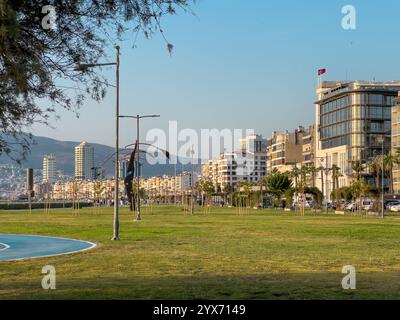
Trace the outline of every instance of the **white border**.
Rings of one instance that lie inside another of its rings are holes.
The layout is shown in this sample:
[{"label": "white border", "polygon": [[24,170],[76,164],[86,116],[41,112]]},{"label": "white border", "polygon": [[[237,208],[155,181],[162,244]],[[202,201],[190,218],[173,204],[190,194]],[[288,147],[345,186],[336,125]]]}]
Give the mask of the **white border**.
[{"label": "white border", "polygon": [[4,248],[0,248],[0,251],[2,251],[6,250],[10,248],[10,246],[4,243],[1,243],[0,241],[0,245],[4,246]]},{"label": "white border", "polygon": [[[4,260],[0,260],[0,264],[2,262],[21,261],[24,261],[34,259],[44,258],[72,254],[80,252],[84,252],[92,249],[97,246],[97,244],[92,242],[83,240],[68,238],[61,237],[45,236],[36,235],[24,234],[0,234],[1,237],[1,235],[12,236],[22,236],[35,237],[53,239],[70,240],[90,244],[90,247],[83,249],[64,253],[45,255],[43,256],[25,257],[14,259]],[[1,250],[0,251],[10,248],[10,246],[3,243],[2,244],[6,246],[6,248]]]}]

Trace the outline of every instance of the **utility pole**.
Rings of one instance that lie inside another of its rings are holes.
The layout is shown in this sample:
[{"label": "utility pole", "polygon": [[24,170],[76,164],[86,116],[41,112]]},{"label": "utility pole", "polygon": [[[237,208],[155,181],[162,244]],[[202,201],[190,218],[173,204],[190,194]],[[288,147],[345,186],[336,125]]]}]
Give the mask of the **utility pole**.
[{"label": "utility pole", "polygon": [[191,155],[192,166],[191,171],[191,215],[193,215],[194,211],[194,202],[193,204],[194,196],[194,147],[192,144]]},{"label": "utility pole", "polygon": [[325,167],[326,167],[325,171],[326,175],[325,184],[326,182],[326,213],[328,213],[328,209],[329,193],[328,195],[329,190],[328,185],[329,187],[328,176],[329,172],[328,161],[328,153],[326,153],[326,157],[325,161],[326,161]]},{"label": "utility pole", "polygon": [[182,161],[181,168],[181,203],[184,208],[184,201],[183,186],[184,169],[184,165]]},{"label": "utility pole", "polygon": [[176,187],[177,181],[177,159],[176,159],[174,167],[174,204],[176,207],[177,203],[177,185]]},{"label": "utility pole", "polygon": [[118,45],[116,48],[117,57],[116,64],[116,113],[115,118],[116,126],[116,130],[115,161],[115,183],[114,206],[114,232],[112,240],[116,241],[119,240],[119,110],[120,96],[119,98],[120,88],[119,84],[120,80],[120,48]]},{"label": "utility pole", "polygon": [[135,219],[138,221],[141,220],[140,205],[140,176],[141,172],[140,167],[140,144],[141,146],[140,139],[140,119],[149,118],[158,118],[161,116],[159,115],[148,115],[142,116],[138,115],[134,116],[126,115],[122,115],[118,117],[121,118],[127,118],[136,119],[137,137],[136,144],[137,142],[137,153],[135,161],[136,173],[137,191],[137,211]]},{"label": "utility pole", "polygon": [[114,215],[113,232],[113,236],[111,240],[119,240],[119,166],[118,162],[119,158],[119,111],[120,95],[119,97],[120,89],[120,47],[116,45],[116,62],[110,63],[83,64],[80,64],[75,67],[75,71],[83,72],[90,68],[108,66],[116,66],[116,86],[112,86],[116,88],[116,110],[115,120],[116,124],[115,141],[115,172],[114,203]]},{"label": "utility pole", "polygon": [[384,216],[384,172],[385,174],[384,165],[384,148],[385,136],[383,135],[381,136],[379,136],[377,140],[381,143],[381,152],[382,160],[381,164],[382,168],[381,187],[381,217],[383,220]]},{"label": "utility pole", "polygon": [[140,126],[140,117],[138,114],[136,118],[137,120],[137,145],[138,145],[136,161],[137,175],[137,209],[136,220],[139,221],[141,220],[140,205]]}]

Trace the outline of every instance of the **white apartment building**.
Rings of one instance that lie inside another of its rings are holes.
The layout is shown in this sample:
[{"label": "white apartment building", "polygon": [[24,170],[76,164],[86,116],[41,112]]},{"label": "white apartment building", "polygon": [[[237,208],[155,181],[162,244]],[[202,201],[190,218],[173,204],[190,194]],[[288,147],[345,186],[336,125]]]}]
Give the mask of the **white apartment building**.
[{"label": "white apartment building", "polygon": [[[365,167],[367,161],[371,158],[382,153],[378,137],[385,136],[384,152],[389,152],[391,145],[391,114],[393,102],[400,88],[400,82],[394,82],[330,81],[321,83],[318,87],[316,92],[318,97],[315,108],[316,124],[315,132],[316,142],[315,163],[316,167],[332,168],[334,164],[340,168],[340,172],[343,176],[339,178],[339,187],[349,186],[353,178],[352,164],[359,160]],[[316,184],[323,192],[325,197],[329,198],[333,187],[332,174],[331,171],[324,179],[322,184],[322,178],[316,179]],[[365,178],[368,182],[368,175],[365,173]]]},{"label": "white apartment building", "polygon": [[42,175],[43,175],[42,179],[43,183],[53,183],[55,182],[57,178],[56,165],[56,158],[54,154],[48,154],[50,155],[45,155],[43,159],[43,171]]},{"label": "white apartment building", "polygon": [[[187,193],[191,190],[192,185],[191,180],[191,174],[185,172],[176,176],[166,176],[168,175],[161,176],[157,176],[141,180],[141,188],[143,188],[150,197],[155,197],[159,196],[164,197],[171,197],[180,196]],[[194,176],[193,187],[198,179],[197,175]]]},{"label": "white apartment building", "polygon": [[86,142],[82,142],[82,143],[75,147],[75,178],[81,180],[92,180],[94,177],[94,147]]},{"label": "white apartment building", "polygon": [[202,179],[207,179],[212,181],[216,187],[220,186],[222,190],[227,185],[233,186],[241,181],[254,182],[260,181],[266,174],[266,162],[267,156],[266,152],[267,146],[267,140],[263,139],[261,135],[252,135],[240,140],[240,150],[233,152],[228,152],[222,153],[218,159],[214,160],[210,160],[202,166]]}]

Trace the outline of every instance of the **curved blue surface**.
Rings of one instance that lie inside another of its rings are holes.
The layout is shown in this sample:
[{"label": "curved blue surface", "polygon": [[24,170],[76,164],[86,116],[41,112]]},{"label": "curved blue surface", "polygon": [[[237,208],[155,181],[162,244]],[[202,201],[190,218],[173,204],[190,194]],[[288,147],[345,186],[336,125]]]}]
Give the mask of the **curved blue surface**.
[{"label": "curved blue surface", "polygon": [[88,250],[96,246],[95,244],[90,242],[79,240],[61,238],[26,235],[20,235],[0,234],[0,261],[5,261],[20,260],[43,257],[47,257],[78,252]]}]

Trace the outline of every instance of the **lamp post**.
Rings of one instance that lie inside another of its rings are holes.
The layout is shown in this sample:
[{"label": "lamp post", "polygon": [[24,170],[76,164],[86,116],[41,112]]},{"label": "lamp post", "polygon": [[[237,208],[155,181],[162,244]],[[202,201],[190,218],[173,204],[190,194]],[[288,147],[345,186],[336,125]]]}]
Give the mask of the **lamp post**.
[{"label": "lamp post", "polygon": [[81,64],[79,64],[74,70],[83,72],[90,68],[108,66],[116,66],[116,86],[115,84],[116,92],[116,111],[115,120],[116,126],[115,139],[115,174],[114,211],[114,215],[113,236],[111,240],[115,241],[120,239],[119,236],[119,162],[118,164],[119,156],[119,104],[120,100],[119,93],[120,89],[119,85],[120,77],[120,47],[116,45],[116,62],[112,63]]},{"label": "lamp post", "polygon": [[384,171],[385,173],[384,166],[384,148],[385,136],[383,135],[377,137],[377,142],[380,143],[381,143],[381,147],[382,163],[381,161],[382,171],[381,192],[381,218],[384,218]]},{"label": "lamp post", "polygon": [[138,149],[136,159],[136,165],[137,191],[137,207],[136,220],[139,221],[141,220],[140,207],[140,165],[139,161],[140,157],[140,119],[147,118],[158,118],[161,116],[159,115],[149,115],[141,116],[139,115],[133,116],[121,115],[123,116],[119,116],[119,118],[127,118],[136,119],[137,123],[137,141]]},{"label": "lamp post", "polygon": [[[328,180],[328,176],[331,169],[331,168],[328,167],[328,154],[326,153],[325,157],[317,157],[316,155],[315,159],[318,159],[321,163],[325,163],[325,164],[321,172],[322,172],[322,182],[321,180],[322,190],[323,194],[324,194],[325,202],[326,213],[328,213],[328,206],[329,196],[328,192],[329,188],[328,189],[329,184]],[[325,173],[325,185],[324,187],[323,173]],[[324,192],[324,188],[325,188],[325,192]]]},{"label": "lamp post", "polygon": [[192,163],[191,170],[191,205],[190,210],[192,216],[194,213],[194,202],[193,204],[194,198],[194,152],[194,147],[192,144],[191,155],[191,159]]}]

